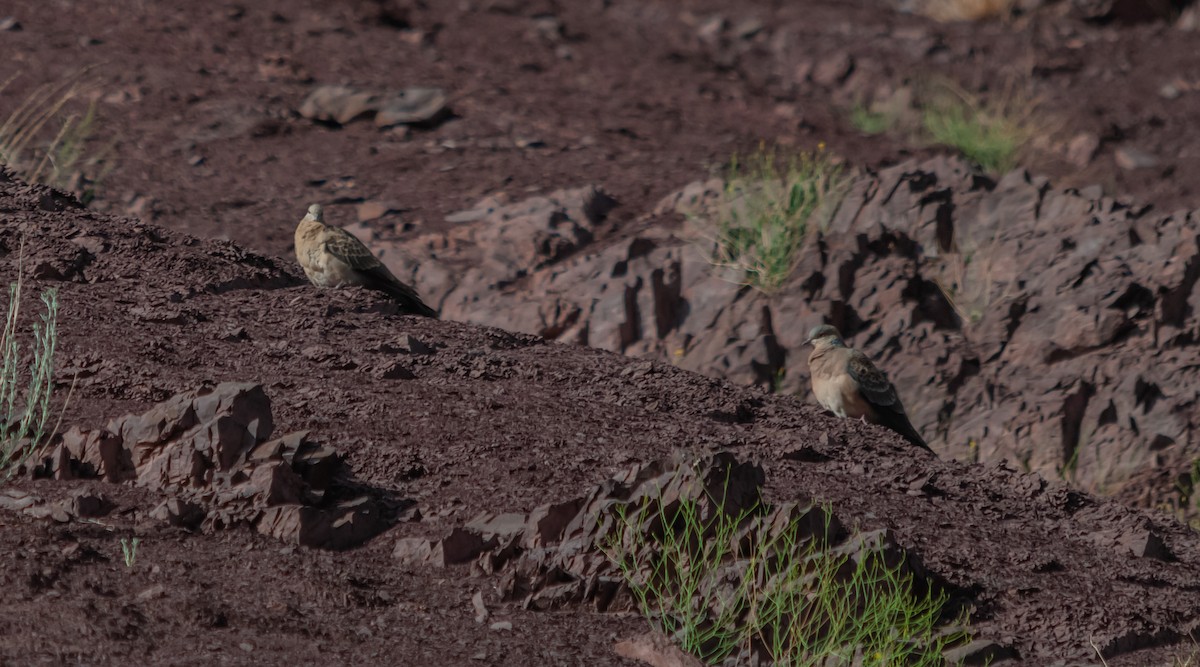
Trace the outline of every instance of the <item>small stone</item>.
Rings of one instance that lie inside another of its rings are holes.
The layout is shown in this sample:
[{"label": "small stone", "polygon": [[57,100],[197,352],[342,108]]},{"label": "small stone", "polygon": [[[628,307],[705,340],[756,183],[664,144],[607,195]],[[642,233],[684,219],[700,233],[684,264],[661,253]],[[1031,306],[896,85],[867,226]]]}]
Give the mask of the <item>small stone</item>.
[{"label": "small stone", "polygon": [[401,335],[392,342],[390,346],[393,350],[414,355],[428,355],[434,353],[431,347],[410,334],[405,333]]},{"label": "small stone", "polygon": [[1160,96],[1168,100],[1173,100],[1178,98],[1181,94],[1180,90],[1174,85],[1169,83],[1162,86],[1159,91]]},{"label": "small stone", "polygon": [[847,53],[840,53],[826,58],[816,65],[811,74],[813,82],[823,86],[832,86],[842,83],[852,73],[854,66],[854,59]]},{"label": "small stone", "polygon": [[390,202],[378,201],[369,201],[358,205],[356,211],[358,222],[366,222],[382,218],[390,213],[397,212],[401,210],[398,206]]},{"label": "small stone", "polygon": [[1114,158],[1117,165],[1121,168],[1127,170],[1131,170],[1156,167],[1159,163],[1158,157],[1136,148],[1130,147],[1122,147],[1115,151]]},{"label": "small stone", "polygon": [[1141,558],[1149,558],[1166,562],[1174,560],[1174,556],[1160,536],[1149,530],[1142,530],[1122,537],[1120,543],[1134,555]]},{"label": "small stone", "polygon": [[793,69],[792,78],[794,82],[802,84],[808,81],[813,72],[815,66],[815,62],[811,60],[802,60],[797,63]]},{"label": "small stone", "polygon": [[409,88],[389,93],[384,98],[385,102],[376,114],[375,123],[378,128],[388,128],[397,124],[433,121],[444,114],[448,98],[443,90],[436,88]]},{"label": "small stone", "polygon": [[1184,31],[1194,31],[1200,28],[1200,5],[1193,4],[1182,12],[1176,21],[1175,26],[1178,29]]},{"label": "small stone", "polygon": [[526,528],[527,515],[520,513],[505,513],[494,515],[489,513],[477,517],[466,524],[464,528],[480,535],[486,540],[495,537],[506,539],[516,536]]},{"label": "small stone", "polygon": [[163,502],[150,512],[150,516],[156,520],[165,521],[172,525],[189,529],[194,529],[204,520],[206,513],[199,505],[174,497]]},{"label": "small stone", "polygon": [[165,586],[161,584],[158,584],[146,589],[137,595],[137,599],[140,601],[146,601],[159,598],[165,595]]},{"label": "small stone", "polygon": [[239,644],[239,648],[244,651],[249,653],[253,651],[254,647],[252,643],[247,642],[243,642]]},{"label": "small stone", "polygon": [[697,36],[701,41],[711,43],[717,41],[728,25],[724,17],[718,15],[710,18],[698,27],[696,32]]},{"label": "small stone", "polygon": [[433,547],[433,543],[427,539],[415,537],[408,537],[399,539],[393,551],[393,557],[407,564],[414,564],[426,562],[430,559]]},{"label": "small stone", "polygon": [[543,148],[546,146],[545,142],[539,139],[535,138],[518,137],[514,139],[514,145],[518,148],[524,149],[531,148]]},{"label": "small stone", "polygon": [[966,644],[944,651],[943,658],[950,664],[975,665],[985,665],[1017,657],[1017,653],[1010,647],[1002,645],[996,642],[984,639],[975,639]]},{"label": "small stone", "polygon": [[22,26],[19,21],[17,21],[15,17],[10,16],[0,19],[0,31],[18,31],[22,30]]},{"label": "small stone", "polygon": [[492,631],[511,631],[513,627],[512,623],[507,621],[502,621],[493,623],[489,626]]},{"label": "small stone", "polygon": [[1067,146],[1066,153],[1066,157],[1069,162],[1074,165],[1081,168],[1088,166],[1093,159],[1100,145],[1100,139],[1094,134],[1085,132],[1078,134],[1070,140]]},{"label": "small stone", "polygon": [[733,29],[733,33],[737,38],[747,40],[752,38],[764,30],[764,25],[762,21],[756,18],[748,18],[737,24]]},{"label": "small stone", "polygon": [[492,209],[488,208],[478,208],[449,214],[443,218],[447,222],[456,224],[472,222],[484,219],[491,213]]},{"label": "small stone", "polygon": [[374,374],[378,379],[391,380],[397,379],[404,380],[410,380],[416,377],[412,371],[401,363],[393,361],[386,364],[378,368]]},{"label": "small stone", "polygon": [[104,516],[114,508],[115,504],[99,491],[83,489],[73,492],[69,503],[65,508],[71,515],[83,518],[95,518]]},{"label": "small stone", "polygon": [[472,604],[475,610],[475,621],[480,624],[484,623],[489,618],[489,613],[484,603],[481,591],[477,591],[472,598]]},{"label": "small stone", "polygon": [[155,200],[147,196],[141,195],[137,195],[131,199],[124,212],[127,216],[140,218],[149,216],[153,218],[152,213]]},{"label": "small stone", "polygon": [[434,544],[430,559],[434,563],[442,567],[469,562],[494,545],[491,541],[485,539],[479,535],[461,528],[456,528],[446,538]]},{"label": "small stone", "polygon": [[617,642],[613,648],[616,654],[627,659],[658,667],[702,667],[703,663],[693,656],[683,651],[673,644],[669,638],[657,633],[649,633],[641,636]]},{"label": "small stone", "polygon": [[23,511],[39,503],[40,499],[26,492],[14,489],[8,489],[0,494],[0,509],[4,509],[12,511]]}]

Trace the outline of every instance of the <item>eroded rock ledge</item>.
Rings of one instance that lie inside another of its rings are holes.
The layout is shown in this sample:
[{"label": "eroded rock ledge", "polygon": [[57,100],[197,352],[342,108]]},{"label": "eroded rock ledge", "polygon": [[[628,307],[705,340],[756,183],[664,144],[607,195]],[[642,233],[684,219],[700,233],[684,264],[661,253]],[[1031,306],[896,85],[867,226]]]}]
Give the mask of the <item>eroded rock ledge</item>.
[{"label": "eroded rock ledge", "polygon": [[[294,432],[271,440],[274,429],[270,400],[260,385],[245,383],[223,383],[213,388],[182,393],[140,415],[129,415],[111,420],[105,428],[70,430],[32,470],[32,474],[59,479],[103,479],[112,483],[131,482],[168,496],[149,514],[174,525],[210,531],[244,524],[286,542],[313,547],[336,549],[359,545],[387,526],[384,504],[349,481],[337,451],[312,439],[307,432]],[[68,502],[50,505],[27,493],[6,494],[0,505],[39,516],[61,518],[96,516],[106,512],[103,494],[92,491],[74,495]]]},{"label": "eroded rock ledge", "polygon": [[1174,487],[1173,474],[1186,471],[1199,427],[1195,395],[1170,389],[1200,385],[1200,369],[1193,362],[1200,339],[1200,246],[1196,212],[1158,213],[1103,196],[1098,188],[1065,191],[1020,169],[992,182],[958,159],[939,157],[857,177],[829,221],[801,252],[789,281],[772,296],[742,287],[714,268],[704,251],[702,226],[721,190],[721,181],[691,183],[643,215],[646,220],[684,219],[680,230],[661,223],[616,242],[595,245],[592,232],[614,203],[593,185],[518,202],[488,199],[469,211],[449,217],[460,226],[397,246],[382,239],[372,241],[398,272],[412,276],[445,318],[493,326],[640,356],[652,356],[710,376],[802,395],[808,391],[804,336],[812,325],[828,320],[887,369],[901,390],[912,421],[942,455],[973,460],[1010,460],[1048,475],[1060,474],[1087,488],[1116,489],[1135,475],[1162,475],[1157,492],[1126,498],[1149,506]]}]

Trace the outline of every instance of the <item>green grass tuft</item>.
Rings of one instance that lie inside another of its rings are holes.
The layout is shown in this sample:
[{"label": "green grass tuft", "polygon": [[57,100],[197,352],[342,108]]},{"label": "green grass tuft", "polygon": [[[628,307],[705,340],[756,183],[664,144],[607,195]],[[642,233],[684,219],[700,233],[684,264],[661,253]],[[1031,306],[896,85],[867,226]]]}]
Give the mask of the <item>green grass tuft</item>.
[{"label": "green grass tuft", "polygon": [[857,105],[851,109],[850,120],[853,127],[864,134],[871,135],[882,134],[892,129],[896,124],[896,118],[891,114],[873,111],[863,105]]},{"label": "green grass tuft", "polygon": [[1035,133],[1027,121],[1028,109],[1019,109],[1013,101],[987,104],[971,99],[956,91],[947,90],[929,100],[921,109],[922,125],[933,141],[956,149],[990,174],[1003,174],[1016,166],[1022,152]]},{"label": "green grass tuft", "polygon": [[815,153],[801,153],[782,165],[775,152],[761,149],[745,163],[735,156],[730,163],[717,223],[713,260],[715,264],[738,270],[746,283],[767,292],[775,290],[787,280],[815,219],[822,213],[829,214],[844,192],[847,181],[843,168],[822,150]]},{"label": "green grass tuft", "polygon": [[[939,632],[947,599],[943,593],[917,592],[912,574],[881,545],[862,538],[857,549],[829,549],[827,539],[832,532],[828,508],[812,509],[798,515],[765,515],[760,507],[734,514],[690,498],[664,503],[662,497],[645,499],[642,506],[616,511],[616,530],[610,534],[604,551],[620,571],[643,615],[684,650],[713,665],[733,658],[741,662],[755,654],[771,664],[796,667],[834,664],[944,666],[943,650],[968,637],[964,631]],[[824,518],[824,526],[814,525],[814,513]]]},{"label": "green grass tuft", "polygon": [[27,357],[22,351],[18,337],[23,279],[19,268],[17,282],[10,285],[7,315],[0,343],[0,411],[0,479],[0,483],[7,482],[43,441],[50,412],[54,355],[57,341],[57,323],[58,301],[56,289],[48,289],[42,293],[41,300],[45,309],[37,323],[32,326],[32,340]]}]

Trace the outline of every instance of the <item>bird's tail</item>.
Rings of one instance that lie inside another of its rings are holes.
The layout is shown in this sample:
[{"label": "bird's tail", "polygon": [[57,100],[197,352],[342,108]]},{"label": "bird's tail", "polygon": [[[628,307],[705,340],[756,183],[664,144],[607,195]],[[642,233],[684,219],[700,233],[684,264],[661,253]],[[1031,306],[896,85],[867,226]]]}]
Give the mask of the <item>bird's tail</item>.
[{"label": "bird's tail", "polygon": [[414,289],[398,282],[389,282],[384,286],[387,294],[393,298],[405,312],[437,319],[438,313],[422,301]]},{"label": "bird's tail", "polygon": [[897,430],[898,433],[908,441],[913,444],[923,448],[932,453],[933,451],[907,419],[903,419],[903,428]]},{"label": "bird's tail", "polygon": [[886,411],[884,418],[880,420],[882,424],[886,426],[900,435],[912,444],[925,449],[933,454],[933,450],[927,444],[922,437],[912,425],[906,414],[902,412],[890,411]]}]

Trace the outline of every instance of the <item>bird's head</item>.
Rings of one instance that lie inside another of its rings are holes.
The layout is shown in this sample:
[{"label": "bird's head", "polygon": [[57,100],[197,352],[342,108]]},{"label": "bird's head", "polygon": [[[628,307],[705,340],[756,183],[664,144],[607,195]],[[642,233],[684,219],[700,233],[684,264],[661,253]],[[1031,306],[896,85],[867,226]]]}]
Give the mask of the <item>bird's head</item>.
[{"label": "bird's head", "polygon": [[306,218],[314,220],[318,222],[323,222],[323,207],[319,204],[313,204],[308,207]]},{"label": "bird's head", "polygon": [[810,330],[806,344],[811,344],[818,350],[822,350],[834,347],[840,347],[845,346],[840,334],[836,328],[827,324],[823,324],[815,327]]}]

